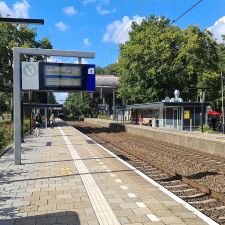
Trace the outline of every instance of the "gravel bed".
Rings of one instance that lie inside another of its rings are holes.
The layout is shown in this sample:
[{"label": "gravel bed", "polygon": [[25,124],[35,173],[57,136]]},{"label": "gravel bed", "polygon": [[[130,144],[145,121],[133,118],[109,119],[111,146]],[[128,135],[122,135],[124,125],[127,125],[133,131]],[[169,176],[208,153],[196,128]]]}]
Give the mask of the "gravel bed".
[{"label": "gravel bed", "polygon": [[77,125],[83,126],[87,126],[89,130],[91,130],[93,134],[99,136],[97,137],[102,138],[107,142],[113,142],[113,144],[118,146],[131,152],[135,152],[142,155],[145,155],[147,159],[151,160],[156,163],[185,176],[205,185],[210,188],[216,191],[225,193],[225,183],[224,166],[220,166],[225,164],[225,159],[216,157],[187,148],[171,144],[166,143],[152,139],[141,136],[125,133],[127,132],[118,132],[108,129],[91,125],[86,123],[80,123]]}]

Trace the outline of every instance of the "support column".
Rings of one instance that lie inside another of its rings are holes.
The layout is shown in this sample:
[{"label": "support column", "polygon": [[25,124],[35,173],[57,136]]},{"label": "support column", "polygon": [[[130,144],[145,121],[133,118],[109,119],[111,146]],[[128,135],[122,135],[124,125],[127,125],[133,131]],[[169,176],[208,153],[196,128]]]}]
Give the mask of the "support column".
[{"label": "support column", "polygon": [[47,114],[47,110],[49,109],[45,108],[45,128],[47,128],[47,121],[48,123]]},{"label": "support column", "polygon": [[14,64],[13,69],[13,87],[14,85],[13,91],[14,107],[13,105],[14,111],[13,109],[14,125],[14,157],[16,166],[21,164],[21,95],[20,76],[20,55],[14,48],[13,50],[13,60]]},{"label": "support column", "polygon": [[[30,121],[29,127],[30,125],[30,136],[32,133],[32,110],[30,106],[29,107],[29,121],[30,119],[29,123]],[[28,94],[29,104],[31,104],[32,95],[32,91],[29,91]]]},{"label": "support column", "polygon": [[115,120],[115,112],[116,114],[115,109],[115,86],[113,89],[113,120]]},{"label": "support column", "polygon": [[[78,64],[82,64],[82,58],[80,57],[78,57]],[[83,92],[81,90],[80,94],[81,100],[83,97]]]}]

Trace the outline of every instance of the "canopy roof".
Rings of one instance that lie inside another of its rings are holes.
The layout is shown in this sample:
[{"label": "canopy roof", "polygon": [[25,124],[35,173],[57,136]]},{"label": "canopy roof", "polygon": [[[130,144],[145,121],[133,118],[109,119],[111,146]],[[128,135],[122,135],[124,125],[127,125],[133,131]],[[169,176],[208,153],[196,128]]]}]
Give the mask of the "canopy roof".
[{"label": "canopy roof", "polygon": [[119,81],[118,83],[119,78],[114,75],[96,75],[96,87],[102,87],[113,88],[117,88],[118,86]]}]

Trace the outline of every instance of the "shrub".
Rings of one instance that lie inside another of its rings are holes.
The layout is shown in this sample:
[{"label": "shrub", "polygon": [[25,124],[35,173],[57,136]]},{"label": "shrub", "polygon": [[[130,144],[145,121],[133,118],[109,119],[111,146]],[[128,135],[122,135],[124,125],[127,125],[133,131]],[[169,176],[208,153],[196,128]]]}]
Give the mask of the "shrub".
[{"label": "shrub", "polygon": [[4,128],[0,128],[0,149],[4,148],[7,144],[7,130]]},{"label": "shrub", "polygon": [[[204,125],[203,126],[203,132],[213,132],[212,128],[208,127],[210,126],[206,124]],[[202,131],[201,126],[197,129],[200,131]]]}]

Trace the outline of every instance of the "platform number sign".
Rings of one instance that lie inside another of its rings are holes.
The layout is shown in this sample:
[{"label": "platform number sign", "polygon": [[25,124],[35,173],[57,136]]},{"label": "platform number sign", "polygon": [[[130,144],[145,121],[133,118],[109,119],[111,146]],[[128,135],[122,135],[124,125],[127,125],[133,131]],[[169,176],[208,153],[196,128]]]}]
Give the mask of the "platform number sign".
[{"label": "platform number sign", "polygon": [[88,70],[88,74],[93,75],[95,74],[95,68],[89,68]]}]

